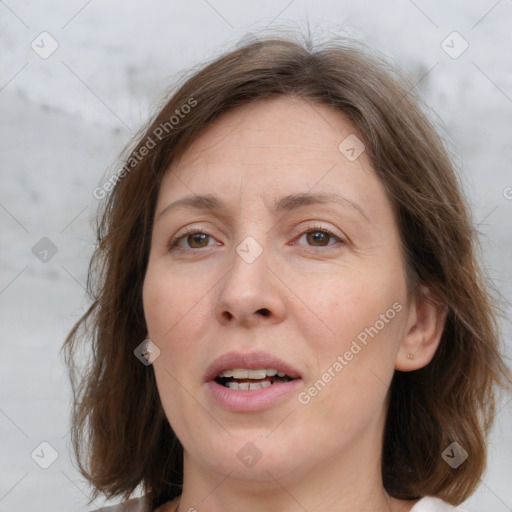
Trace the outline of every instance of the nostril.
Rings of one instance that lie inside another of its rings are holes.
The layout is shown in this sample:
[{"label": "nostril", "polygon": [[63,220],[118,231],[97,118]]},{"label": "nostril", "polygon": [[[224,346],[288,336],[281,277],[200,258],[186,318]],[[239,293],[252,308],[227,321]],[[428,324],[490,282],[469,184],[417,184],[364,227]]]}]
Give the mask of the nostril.
[{"label": "nostril", "polygon": [[[258,313],[265,317],[270,315],[270,311],[266,308],[263,308],[256,311],[256,313]],[[222,316],[228,320],[230,320],[235,316],[232,314],[228,311],[224,311],[222,314]]]}]

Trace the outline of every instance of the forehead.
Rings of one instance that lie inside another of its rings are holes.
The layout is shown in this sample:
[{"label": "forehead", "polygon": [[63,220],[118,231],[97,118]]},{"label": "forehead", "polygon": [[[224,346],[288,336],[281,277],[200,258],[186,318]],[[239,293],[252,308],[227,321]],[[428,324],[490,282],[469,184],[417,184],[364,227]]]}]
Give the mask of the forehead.
[{"label": "forehead", "polygon": [[362,145],[361,137],[354,126],[338,111],[324,105],[296,98],[279,97],[250,103],[229,111],[218,119],[194,141],[178,160],[174,161],[164,178],[160,191],[157,210],[161,211],[171,201],[190,195],[215,194],[226,202],[235,202],[246,208],[257,200],[261,202],[267,198],[266,204],[290,194],[316,193],[323,194],[337,192],[343,194],[347,199],[364,204],[368,212],[380,216],[378,201],[389,201],[364,151],[356,158],[349,158],[339,147],[347,140],[356,140]]},{"label": "forehead", "polygon": [[[351,135],[362,139],[357,130],[342,113],[325,105],[298,98],[281,97],[255,101],[236,108],[223,115],[198,137],[173,167],[185,168],[193,165],[196,161],[207,159],[211,161],[222,160],[227,149],[229,156],[244,156],[244,164],[262,165],[268,162],[276,164],[279,159],[279,148],[287,149],[281,153],[281,159],[285,162],[303,162],[323,156],[337,161],[340,157],[339,144]],[[361,160],[367,163],[364,153]]]}]

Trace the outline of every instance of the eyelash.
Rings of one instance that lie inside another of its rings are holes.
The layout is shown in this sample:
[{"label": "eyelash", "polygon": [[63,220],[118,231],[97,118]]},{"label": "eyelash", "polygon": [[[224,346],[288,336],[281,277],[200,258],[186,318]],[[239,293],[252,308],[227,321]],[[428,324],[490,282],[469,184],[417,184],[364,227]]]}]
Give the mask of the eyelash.
[{"label": "eyelash", "polygon": [[[195,248],[184,248],[178,247],[178,243],[184,238],[194,234],[203,234],[213,238],[213,237],[203,230],[198,228],[188,228],[179,235],[175,237],[169,242],[168,247],[169,251],[176,249],[195,251],[198,251],[205,248],[193,249]],[[337,242],[343,244],[345,241],[328,228],[321,226],[311,226],[309,229],[301,233],[299,239],[304,235],[311,233],[320,232],[324,233],[337,240]],[[314,250],[322,250],[328,247],[332,248],[335,244],[331,244],[326,246],[308,246]]]}]

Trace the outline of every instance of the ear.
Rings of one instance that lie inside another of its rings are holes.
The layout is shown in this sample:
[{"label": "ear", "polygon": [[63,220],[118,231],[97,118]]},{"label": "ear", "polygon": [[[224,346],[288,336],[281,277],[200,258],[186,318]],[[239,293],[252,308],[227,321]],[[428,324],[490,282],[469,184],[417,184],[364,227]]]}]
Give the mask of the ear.
[{"label": "ear", "polygon": [[447,313],[447,306],[438,300],[427,287],[421,286],[411,299],[405,333],[400,345],[395,364],[395,369],[401,371],[411,371],[419,369],[425,366],[432,360],[439,345],[444,327]]}]

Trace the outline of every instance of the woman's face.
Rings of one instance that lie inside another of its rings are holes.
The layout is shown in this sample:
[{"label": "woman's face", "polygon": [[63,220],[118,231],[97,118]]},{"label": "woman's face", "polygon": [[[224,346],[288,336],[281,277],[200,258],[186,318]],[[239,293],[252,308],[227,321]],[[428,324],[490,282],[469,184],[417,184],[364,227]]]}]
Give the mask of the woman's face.
[{"label": "woman's face", "polygon": [[162,182],[157,203],[150,255],[143,295],[149,337],[161,352],[153,364],[163,408],[185,451],[185,469],[250,480],[284,479],[343,466],[350,472],[379,465],[388,389],[401,341],[406,331],[409,308],[399,234],[388,198],[367,157],[352,125],[337,112],[320,105],[283,97],[245,105],[219,118],[171,167]]}]

